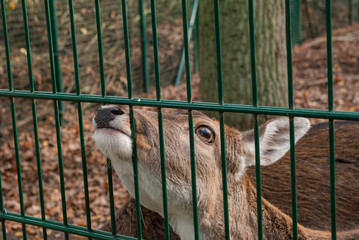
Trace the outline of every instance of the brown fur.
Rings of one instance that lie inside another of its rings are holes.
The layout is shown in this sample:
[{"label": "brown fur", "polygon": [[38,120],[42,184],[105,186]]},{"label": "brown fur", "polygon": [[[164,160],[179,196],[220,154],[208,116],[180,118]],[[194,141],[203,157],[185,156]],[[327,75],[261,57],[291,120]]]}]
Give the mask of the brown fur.
[{"label": "brown fur", "polygon": [[[329,143],[328,124],[324,123],[312,127],[310,131],[296,144],[296,161],[298,204],[298,221],[305,226],[322,230],[330,230],[330,185],[329,162]],[[346,121],[344,122],[336,122],[335,127],[335,147],[337,211],[337,226],[339,231],[343,231],[350,230],[359,226],[359,144],[358,140],[359,130],[359,123]],[[290,155],[288,152],[281,160],[267,167],[262,167],[262,181],[263,197],[289,215],[291,215]],[[255,181],[255,169],[251,168],[246,171],[254,183]]]},{"label": "brown fur", "polygon": [[[213,146],[209,146],[195,138],[196,159],[197,169],[198,202],[200,230],[206,233],[207,239],[222,239],[224,235],[222,193],[219,125],[201,113],[194,112],[194,125],[198,126],[202,124],[208,125],[215,131],[216,135]],[[241,178],[237,176],[239,171],[243,169],[240,157],[244,155],[241,133],[234,129],[226,128],[227,161],[229,204],[231,235],[232,239],[253,239],[257,237],[257,220],[256,191],[246,174]],[[191,202],[187,202],[181,199],[191,191],[190,162],[188,136],[188,120],[186,114],[163,114],[167,177],[170,214],[172,208],[187,211],[191,206]],[[306,205],[306,201],[313,200],[312,196],[308,197],[307,193],[320,193],[328,190],[328,185],[322,182],[327,177],[322,169],[326,170],[326,165],[319,158],[323,158],[317,151],[311,152],[305,148],[300,150],[302,146],[317,149],[324,149],[328,141],[321,145],[317,141],[326,139],[323,137],[324,131],[319,131],[317,138],[310,139],[316,127],[308,135],[309,143],[304,143],[304,138],[298,145],[297,151],[298,171],[298,203],[299,215],[302,208],[306,210],[305,216],[312,214],[310,207],[316,210],[314,218],[299,218],[301,223],[307,222],[311,228],[323,229],[318,218],[330,210],[323,208],[318,208],[316,204],[323,204],[321,199],[325,199],[329,195],[322,194],[312,203]],[[159,160],[159,147],[157,121],[157,114],[144,111],[136,111],[136,134],[142,143],[138,145],[139,166],[144,168],[156,178],[160,175],[160,167]],[[263,168],[263,195],[276,205],[280,207],[289,214],[290,198],[286,199],[289,190],[290,195],[290,182],[288,178],[288,159],[286,155],[283,165],[279,165],[281,161],[268,167]],[[289,216],[282,212],[263,198],[263,229],[265,239],[290,239],[292,232],[292,222]],[[300,225],[298,227],[300,239],[330,239],[330,233],[313,230]],[[351,239],[359,236],[358,232],[354,230],[338,234],[339,239]],[[149,217],[151,224],[162,223],[161,217],[153,215],[145,210],[144,218]],[[354,160],[350,163],[342,156],[337,155],[338,163],[357,164]],[[128,213],[133,212],[134,206],[130,204],[122,211]],[[338,191],[338,198],[347,196],[348,188],[342,192]],[[318,170],[321,174],[316,178],[308,173]],[[349,183],[338,178],[338,187]],[[346,167],[338,169],[350,173],[351,166]],[[357,221],[355,209],[349,214]],[[158,239],[158,235],[149,235],[148,239]],[[349,175],[349,180],[355,180],[353,175]],[[149,229],[156,229],[156,225],[152,228],[146,224]],[[128,222],[122,226],[132,226]],[[347,198],[342,205],[351,200]],[[338,209],[338,215],[341,216],[341,210]],[[359,201],[352,200],[354,205]],[[342,220],[346,223],[353,220]],[[314,185],[319,182],[319,188]],[[304,193],[300,191],[302,185]],[[344,143],[345,147],[349,143]],[[278,191],[273,187],[278,187]]]},{"label": "brown fur", "polygon": [[[136,207],[135,200],[131,198],[116,214],[116,233],[128,236],[137,237],[137,228]],[[162,217],[158,214],[142,206],[141,207],[141,220],[142,234],[142,238],[147,239],[164,239],[164,221]],[[177,234],[174,233],[170,226],[170,240],[180,240]],[[102,230],[110,232],[112,231],[111,222],[102,228]]]}]

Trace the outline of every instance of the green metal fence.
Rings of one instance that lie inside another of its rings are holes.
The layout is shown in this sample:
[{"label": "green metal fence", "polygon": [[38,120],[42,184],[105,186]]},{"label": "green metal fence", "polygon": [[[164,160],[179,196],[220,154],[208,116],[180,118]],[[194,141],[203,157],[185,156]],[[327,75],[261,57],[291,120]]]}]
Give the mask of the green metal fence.
[{"label": "green metal fence", "polygon": [[[325,1],[306,0],[299,1],[297,2],[301,2],[301,27],[302,31],[301,38],[303,40],[316,37],[325,33],[326,25],[325,19],[326,11],[326,5]],[[358,12],[359,8],[359,0],[337,0],[332,2],[333,13],[332,16],[332,25],[333,29],[347,26],[348,24],[352,24],[359,21],[359,16]]]},{"label": "green metal fence", "polygon": [[[121,236],[117,234],[114,226],[111,233],[101,231],[92,228],[91,222],[83,124],[82,113],[82,103],[86,102],[104,104],[108,103],[126,105],[130,105],[130,117],[133,141],[136,141],[133,106],[150,106],[158,108],[158,113],[163,199],[166,239],[169,239],[168,213],[166,191],[166,173],[163,135],[162,114],[162,108],[170,108],[187,109],[190,129],[193,129],[193,110],[215,111],[220,113],[221,147],[222,170],[223,182],[224,215],[226,239],[229,239],[229,224],[228,201],[224,132],[225,112],[245,113],[254,115],[254,124],[256,159],[257,207],[261,209],[261,193],[258,116],[263,115],[289,116],[290,126],[293,226],[293,238],[298,239],[296,200],[295,153],[293,117],[321,118],[329,120],[331,204],[332,239],[336,239],[335,167],[334,136],[334,120],[354,120],[359,121],[359,113],[334,111],[333,102],[332,23],[332,2],[328,0],[325,2],[327,42],[328,82],[328,110],[294,109],[293,92],[291,16],[291,0],[286,0],[286,25],[288,69],[288,84],[289,108],[261,106],[257,104],[256,77],[254,9],[252,0],[248,1],[251,53],[253,93],[253,105],[226,104],[223,100],[222,79],[221,46],[219,0],[214,0],[215,14],[214,18],[217,52],[212,54],[217,54],[218,80],[218,103],[193,102],[191,88],[191,72],[189,40],[189,30],[186,0],[182,0],[183,32],[184,53],[187,88],[187,101],[178,101],[162,100],[161,95],[161,81],[157,27],[156,0],[150,0],[153,46],[154,68],[156,87],[156,99],[138,99],[133,96],[132,85],[130,46],[129,39],[129,26],[126,0],[123,0],[121,5],[128,93],[128,97],[112,96],[107,96],[105,77],[101,21],[100,0],[95,0],[95,13],[97,32],[98,53],[101,95],[82,94],[80,83],[80,61],[77,48],[77,33],[75,21],[73,0],[68,1],[74,69],[74,78],[76,89],[75,93],[61,92],[58,84],[60,80],[57,70],[60,64],[56,59],[57,52],[56,43],[55,5],[53,0],[43,2],[46,22],[52,85],[52,91],[36,91],[31,52],[31,42],[28,23],[26,1],[22,0],[22,7],[26,40],[26,47],[29,83],[29,89],[15,89],[10,55],[9,34],[12,30],[7,28],[6,9],[5,0],[0,0],[4,37],[4,42],[8,80],[8,89],[0,89],[1,101],[10,101],[13,133],[19,194],[20,212],[10,212],[5,209],[0,174],[0,217],[3,239],[7,239],[7,235],[5,225],[14,222],[22,223],[23,239],[27,239],[26,225],[33,225],[43,228],[43,238],[47,240],[47,231],[51,229],[63,232],[66,240],[70,233],[86,237],[100,239],[135,239],[131,237]],[[60,101],[69,101],[77,104],[80,133],[84,189],[86,203],[87,223],[86,227],[70,224],[67,219],[67,211],[63,159],[62,154],[60,116]],[[57,147],[63,216],[63,222],[46,219],[43,191],[41,163],[36,106],[36,102],[42,99],[53,101],[54,115],[56,125]],[[23,188],[21,166],[15,109],[15,101],[18,98],[30,99],[32,103],[32,112],[37,162],[37,171],[40,197],[41,217],[34,217],[26,215],[24,207]],[[193,131],[190,132],[193,205],[193,214],[195,234],[194,238],[199,240],[199,232],[197,206],[194,143]],[[139,205],[140,199],[138,187],[136,146],[134,146],[133,159],[138,231],[138,239],[141,239],[141,215]],[[114,203],[111,170],[109,167],[108,175],[111,211],[111,225],[115,225]],[[262,219],[262,211],[258,211],[258,233],[259,239],[263,239]]]},{"label": "green metal fence", "polygon": [[[155,83],[153,68],[154,64],[152,48],[152,41],[148,41],[151,35],[150,5],[148,0],[132,0],[127,2],[128,14],[128,22],[131,47],[130,51],[134,57],[133,62],[135,91],[150,91],[149,86]],[[122,82],[125,86],[126,73],[125,69],[124,45],[122,10],[121,2],[116,0],[103,0],[100,7],[102,35],[103,59],[105,78],[107,83],[115,81]],[[79,72],[81,79],[87,83],[97,81],[100,68],[98,62],[98,52],[96,18],[96,13],[94,1],[78,0],[73,5],[74,15],[76,19],[77,46],[79,65]],[[70,15],[68,1],[64,0],[56,0],[52,7],[53,20],[56,20],[57,37],[54,41],[55,55],[55,60],[62,62],[56,69],[58,77],[63,83],[63,91],[70,92],[76,92],[75,86],[71,84],[75,69],[73,67],[73,58]],[[41,76],[41,81],[47,83],[40,86],[46,91],[50,90],[51,77],[48,59],[48,41],[46,33],[45,1],[32,0],[27,2],[27,14],[33,59],[33,64],[40,67],[35,69],[34,75]],[[12,47],[11,56],[13,69],[17,71],[26,63],[22,58],[26,53],[26,37],[23,29],[24,23],[21,1],[13,0],[7,0],[4,5],[7,12],[7,25],[9,29],[9,42]],[[159,34],[165,34],[164,29],[170,27],[179,29],[174,19],[181,19],[180,2],[171,0],[172,1],[158,1],[158,6],[160,13],[158,17],[159,28]],[[182,45],[178,40],[170,53],[166,53],[170,44],[169,39],[161,38],[159,51],[172,63],[163,69],[163,80],[166,85],[172,83],[176,75]],[[15,87],[19,89],[26,89],[26,85],[20,84],[18,80],[26,76],[26,74],[17,74],[13,76]],[[0,48],[0,66],[6,68],[5,48]],[[101,94],[97,90],[85,87],[82,93]],[[1,22],[0,31],[0,38],[3,42],[3,28]],[[142,51],[142,56],[136,53]],[[180,32],[175,29],[177,33],[180,37]],[[2,88],[6,87],[0,83]]]},{"label": "green metal fence", "polygon": [[[134,74],[134,90],[149,92],[150,84],[155,85],[153,52],[151,51],[152,43],[150,39],[151,29],[149,0],[132,0],[127,2],[129,30]],[[102,36],[105,78],[107,82],[120,81],[126,77],[125,67],[116,68],[113,66],[125,66],[125,59],[122,55],[124,48],[121,7],[117,0],[102,0],[101,5]],[[91,82],[98,80],[99,65],[97,59],[98,55],[97,32],[95,17],[96,13],[94,3],[90,1],[80,0],[73,5],[76,19],[76,30],[78,38],[77,44],[79,65],[79,71],[82,81]],[[54,41],[55,55],[55,61],[68,65],[55,68],[58,78],[58,87],[62,86],[64,92],[77,92],[71,78],[74,74],[71,32],[69,13],[69,7],[66,0],[57,0],[52,8],[55,12],[57,24],[58,39]],[[292,42],[296,44],[324,33],[325,29],[325,0],[291,0]],[[32,52],[34,56],[32,60],[34,65],[38,66],[33,74],[42,76],[42,81],[48,83],[43,90],[50,90],[51,77],[48,57],[45,14],[43,1],[28,1],[27,8],[27,13]],[[24,23],[21,2],[17,0],[9,0],[4,3],[7,10],[7,24],[10,29],[9,36],[9,42],[13,49],[10,54],[12,59],[20,59],[20,61],[12,61],[13,70],[19,71],[26,62],[22,60],[26,50],[26,37],[23,29]],[[333,27],[337,28],[359,21],[359,0],[338,0],[333,2]],[[174,82],[176,86],[183,77],[184,61],[184,49],[180,43],[175,48],[176,54],[167,54],[166,58],[173,62],[172,66],[162,66],[162,81],[164,85]],[[180,1],[171,1],[158,1],[157,7],[159,11],[158,21],[159,27],[163,29],[166,25],[177,26],[172,18],[181,18]],[[195,22],[198,5],[194,3],[189,24],[189,38],[194,30],[193,38],[197,38]],[[25,90],[27,86],[16,82],[27,74],[17,74],[13,76],[16,88]],[[0,48],[0,68],[6,68],[5,48]],[[161,53],[166,53],[167,42],[165,38],[161,38],[162,44],[159,49]],[[98,91],[85,87],[82,93],[95,94],[101,94]],[[3,31],[2,24],[0,24],[0,38],[3,42]],[[143,52],[141,56],[135,53],[139,51]],[[6,86],[0,83],[0,87],[4,88]],[[124,86],[126,81],[122,81]]]}]

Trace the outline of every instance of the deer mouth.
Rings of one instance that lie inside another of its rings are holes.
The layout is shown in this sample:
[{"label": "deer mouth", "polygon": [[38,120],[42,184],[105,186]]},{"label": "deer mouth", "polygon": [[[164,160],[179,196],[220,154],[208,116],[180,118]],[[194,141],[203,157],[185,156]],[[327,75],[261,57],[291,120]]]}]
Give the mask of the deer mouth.
[{"label": "deer mouth", "polygon": [[117,133],[122,134],[130,138],[131,138],[131,133],[122,129],[111,127],[113,126],[109,126],[107,127],[102,127],[96,128],[95,132],[96,131],[102,131],[107,132],[113,134],[113,133]]},{"label": "deer mouth", "polygon": [[94,139],[96,144],[98,148],[105,156],[109,158],[113,161],[126,160],[131,158],[132,154],[132,143],[131,134],[127,131],[121,129],[110,127],[103,127],[101,128],[96,128],[94,135]]}]

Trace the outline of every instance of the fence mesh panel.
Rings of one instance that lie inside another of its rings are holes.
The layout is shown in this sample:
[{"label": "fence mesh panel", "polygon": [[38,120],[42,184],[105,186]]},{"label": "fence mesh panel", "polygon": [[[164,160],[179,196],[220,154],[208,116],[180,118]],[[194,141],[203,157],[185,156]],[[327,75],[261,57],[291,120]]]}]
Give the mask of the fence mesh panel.
[{"label": "fence mesh panel", "polygon": [[[132,140],[136,141],[133,106],[154,107],[158,109],[158,114],[164,215],[166,236],[169,236],[166,190],[165,148],[162,121],[162,108],[187,109],[189,118],[189,126],[193,126],[192,110],[216,111],[220,113],[222,164],[224,211],[224,220],[226,239],[230,238],[225,146],[224,135],[224,112],[254,114],[256,161],[260,162],[259,147],[258,115],[289,116],[292,154],[293,209],[293,237],[298,238],[296,210],[294,135],[294,117],[307,117],[329,119],[331,189],[332,235],[336,239],[335,173],[334,119],[359,121],[359,113],[333,111],[333,96],[332,28],[340,28],[358,20],[359,0],[343,1],[286,0],[288,79],[289,108],[279,107],[258,106],[257,101],[255,66],[255,33],[253,5],[249,4],[250,18],[253,88],[253,105],[227,104],[223,102],[221,58],[221,47],[219,1],[215,0],[214,28],[216,36],[217,63],[219,92],[218,103],[200,103],[192,101],[191,84],[191,57],[189,51],[192,46],[182,39],[188,39],[187,16],[182,13],[190,8],[190,1],[144,1],[145,26],[147,35],[147,58],[152,85],[156,86],[156,99],[137,99],[132,91],[142,91],[144,87],[143,79],[144,73],[142,57],[141,21],[138,1],[122,1],[104,0],[95,2],[80,0],[74,2],[74,16],[70,13],[67,0],[58,0],[53,7],[50,1],[29,1],[26,8],[28,17],[30,45],[25,36],[22,4],[18,0],[1,1],[0,51],[0,107],[12,115],[0,122],[0,128],[8,130],[0,133],[13,138],[16,166],[12,176],[17,182],[18,190],[14,195],[19,198],[19,202],[7,202],[2,191],[2,171],[0,175],[0,217],[3,240],[7,236],[5,225],[8,221],[19,223],[19,237],[26,239],[31,225],[42,228],[44,238],[52,231],[58,231],[68,240],[70,234],[99,239],[135,239],[130,237],[117,235],[115,230],[109,233],[91,228],[90,199],[95,197],[89,191],[105,181],[89,182],[87,176],[89,162],[86,158],[85,135],[86,130],[83,124],[83,107],[84,103],[103,104],[110,103],[130,106]],[[291,46],[321,34],[327,33],[328,97],[328,110],[293,109],[293,84]],[[161,95],[161,86],[169,85],[175,78],[183,46],[185,55],[187,88],[187,101],[164,100]],[[72,222],[73,209],[80,206],[65,197],[74,183],[65,183],[65,176],[76,174],[83,179],[83,191],[75,193],[83,197],[85,223]],[[26,122],[25,114],[32,115],[30,119],[34,133],[24,138],[36,147],[36,168],[23,160],[30,158],[32,153],[19,151],[27,144],[19,146],[18,131]],[[78,135],[81,154],[73,159],[81,169],[81,173],[67,172],[65,156],[71,148],[62,148],[63,139],[69,140]],[[67,112],[78,115],[78,126],[70,133],[61,132],[66,122],[61,122],[62,110],[60,102],[76,102]],[[114,187],[111,168],[107,167],[107,187],[110,201],[108,222],[115,226],[114,212],[115,202],[124,196],[113,195]],[[45,188],[49,188],[55,192],[55,197],[62,207],[62,214],[53,215],[43,199],[52,197]],[[31,184],[22,183],[22,179],[37,183],[39,196],[29,199],[23,198]],[[55,17],[58,27],[58,51],[54,51],[53,27]],[[71,16],[76,21],[77,55],[73,45],[74,34],[71,30]],[[37,201],[42,215],[32,215],[28,207]],[[40,168],[48,159],[59,161],[54,169]],[[62,92],[57,87],[56,67],[60,67],[62,78]],[[258,238],[263,239],[262,218],[260,210],[258,216]],[[50,186],[42,186],[42,177],[58,179]],[[39,137],[52,133],[53,138],[51,143],[40,142]],[[199,239],[196,207],[194,203],[195,238]],[[101,15],[102,48],[98,41],[99,31],[99,15]],[[137,173],[135,174],[136,204],[139,210]],[[46,148],[49,144],[53,148],[51,153],[40,154],[41,147]],[[137,172],[137,156],[133,153],[133,167]],[[191,167],[195,169],[195,155],[191,154]],[[191,148],[194,152],[193,131],[190,137]],[[38,119],[48,121],[52,124],[38,124]],[[257,188],[260,197],[261,182],[257,180]],[[5,207],[10,205],[16,210],[8,212]],[[38,176],[30,175],[28,169],[36,171]],[[262,203],[259,197],[256,204],[260,209]],[[140,213],[137,211],[137,223],[140,224]],[[30,47],[32,56],[30,64],[28,56]],[[101,12],[96,12],[96,4],[100,5]],[[36,113],[51,108],[52,112]],[[260,177],[260,169],[257,163],[257,176]],[[56,66],[57,55],[61,65]],[[102,62],[104,71],[101,80]],[[194,169],[191,178],[196,178]],[[31,110],[25,112],[25,105]],[[192,194],[196,198],[196,189]],[[168,36],[168,32],[176,33]]]}]

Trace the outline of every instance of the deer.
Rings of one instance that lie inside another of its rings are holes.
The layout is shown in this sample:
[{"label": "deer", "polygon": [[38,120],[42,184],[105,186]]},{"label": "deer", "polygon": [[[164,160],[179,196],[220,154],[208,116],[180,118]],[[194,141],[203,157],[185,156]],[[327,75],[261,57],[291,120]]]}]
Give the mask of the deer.
[{"label": "deer", "polygon": [[[225,237],[222,187],[220,133],[218,122],[197,111],[193,111],[194,129],[189,129],[187,112],[180,111],[175,113],[163,114],[165,145],[169,218],[169,222],[176,234],[182,239],[193,239],[194,231],[192,216],[192,206],[189,131],[195,131],[195,144],[197,187],[197,202],[199,217],[199,231],[200,239],[221,239]],[[257,219],[256,190],[245,170],[255,165],[255,157],[253,131],[241,132],[233,128],[225,126],[228,191],[228,199],[230,235],[232,239],[257,239]],[[95,143],[102,153],[111,160],[112,165],[129,193],[134,196],[134,182],[132,166],[132,147],[131,132],[128,106],[109,105],[100,107],[97,114],[93,119]],[[150,211],[163,215],[159,144],[158,135],[157,112],[142,110],[135,110],[136,143],[138,160],[138,176],[141,205]],[[260,138],[260,157],[262,166],[274,165],[289,151],[289,123],[288,118],[279,118],[267,122],[259,128]],[[289,215],[279,209],[265,199],[266,193],[262,198],[263,231],[264,239],[292,239],[292,220]],[[298,234],[300,239],[331,239],[331,233],[298,224]],[[295,143],[306,134],[310,127],[309,121],[304,118],[295,118]],[[359,239],[359,231],[354,229],[338,233],[338,239]]]}]

